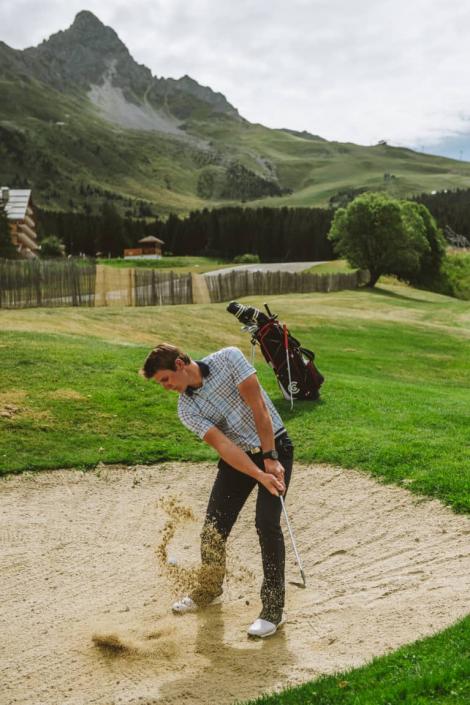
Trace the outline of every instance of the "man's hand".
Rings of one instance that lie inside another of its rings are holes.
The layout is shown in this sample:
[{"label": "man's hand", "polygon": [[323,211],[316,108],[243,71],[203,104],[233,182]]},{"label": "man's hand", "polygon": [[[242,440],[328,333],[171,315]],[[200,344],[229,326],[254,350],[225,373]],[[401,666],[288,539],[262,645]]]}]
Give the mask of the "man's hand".
[{"label": "man's hand", "polygon": [[279,481],[284,481],[284,468],[281,463],[277,460],[267,458],[264,460],[264,464],[266,472],[275,476]]},{"label": "man's hand", "polygon": [[271,494],[276,496],[283,495],[286,490],[284,479],[284,469],[278,461],[270,461],[271,464],[276,464],[278,467],[272,469],[267,467],[265,463],[266,470],[262,475],[259,480]]}]

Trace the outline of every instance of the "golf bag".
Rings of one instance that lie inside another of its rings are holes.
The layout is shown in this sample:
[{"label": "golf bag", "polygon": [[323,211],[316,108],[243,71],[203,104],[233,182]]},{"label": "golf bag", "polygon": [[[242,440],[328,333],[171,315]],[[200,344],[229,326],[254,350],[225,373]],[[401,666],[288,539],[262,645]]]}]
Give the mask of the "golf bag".
[{"label": "golf bag", "polygon": [[325,379],[315,366],[314,361],[315,356],[313,352],[302,347],[299,342],[289,332],[285,324],[281,325],[277,319],[277,315],[273,315],[265,303],[267,315],[258,309],[233,301],[228,305],[227,310],[238,318],[244,325],[244,329],[252,334],[251,341],[253,345],[259,344],[263,355],[266,361],[273,369],[284,397],[291,400],[291,406],[294,399],[301,400],[315,400],[319,398],[319,389]]}]

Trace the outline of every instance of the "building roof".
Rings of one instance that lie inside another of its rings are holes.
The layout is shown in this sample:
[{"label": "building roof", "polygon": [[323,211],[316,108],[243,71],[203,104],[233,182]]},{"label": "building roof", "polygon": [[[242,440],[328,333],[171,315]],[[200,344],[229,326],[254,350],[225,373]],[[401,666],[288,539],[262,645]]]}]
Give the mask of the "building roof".
[{"label": "building roof", "polygon": [[22,220],[25,218],[28,206],[31,196],[31,190],[23,190],[9,189],[9,198],[5,208],[7,216],[9,220]]},{"label": "building roof", "polygon": [[150,235],[143,238],[138,241],[140,243],[147,244],[164,244],[164,241],[163,241],[159,239],[154,236]]}]

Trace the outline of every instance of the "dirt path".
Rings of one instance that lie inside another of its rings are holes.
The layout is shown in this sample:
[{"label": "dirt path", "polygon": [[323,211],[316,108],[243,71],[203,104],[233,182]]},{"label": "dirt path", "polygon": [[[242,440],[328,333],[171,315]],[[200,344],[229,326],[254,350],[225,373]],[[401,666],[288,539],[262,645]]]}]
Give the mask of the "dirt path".
[{"label": "dirt path", "polygon": [[[469,546],[470,522],[433,501],[421,501],[403,489],[379,484],[365,474],[322,466],[297,466],[287,503],[309,582],[306,591],[289,585],[287,600],[288,624],[276,636],[265,641],[247,641],[244,629],[258,613],[259,553],[253,521],[253,501],[249,500],[229,542],[229,577],[223,603],[195,616],[172,617],[168,610],[173,597],[174,568],[159,565],[158,554],[172,520],[160,500],[175,497],[177,505],[191,509],[198,520],[186,517],[177,523],[167,551],[182,567],[196,564],[199,527],[215,466],[167,464],[153,467],[109,467],[90,472],[59,471],[8,477],[0,481],[0,534],[2,547],[0,563],[0,662],[0,705],[148,705],[153,704],[224,705],[360,664],[401,645],[442,629],[469,612],[470,562]],[[92,643],[92,635],[114,641],[119,648],[112,653]],[[297,571],[288,544],[288,577],[297,579]]]}]

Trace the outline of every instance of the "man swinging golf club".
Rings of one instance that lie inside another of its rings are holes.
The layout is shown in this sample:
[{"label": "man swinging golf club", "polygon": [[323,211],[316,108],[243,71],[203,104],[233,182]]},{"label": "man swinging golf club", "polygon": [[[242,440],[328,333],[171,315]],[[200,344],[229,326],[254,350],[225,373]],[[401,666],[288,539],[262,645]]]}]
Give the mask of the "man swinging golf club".
[{"label": "man swinging golf club", "polygon": [[285,546],[280,522],[281,508],[280,495],[285,495],[291,477],[293,458],[293,445],[272,402],[258,381],[255,369],[236,347],[227,347],[211,354],[199,361],[195,361],[177,347],[163,342],[150,352],[140,373],[148,379],[153,379],[164,388],[179,393],[178,415],[184,425],[216,450],[219,455],[218,471],[210,496],[201,536],[202,577],[205,573],[210,579],[201,578],[200,583],[193,592],[172,605],[173,612],[180,614],[197,611],[211,603],[221,594],[225,571],[225,544],[240,511],[254,487],[258,486],[255,523],[260,543],[264,578],[261,589],[262,610],[259,616],[248,629],[249,636],[267,637],[274,634],[282,623],[285,592]]}]

